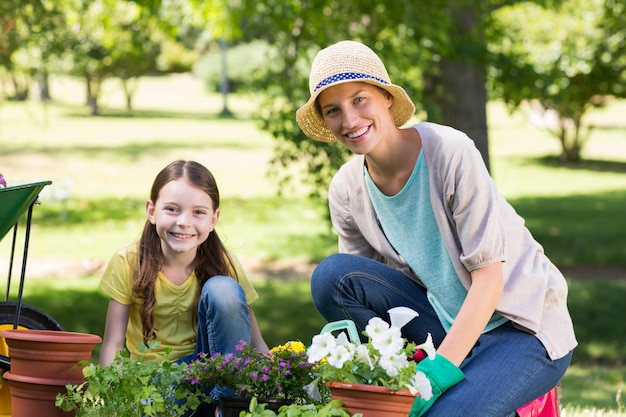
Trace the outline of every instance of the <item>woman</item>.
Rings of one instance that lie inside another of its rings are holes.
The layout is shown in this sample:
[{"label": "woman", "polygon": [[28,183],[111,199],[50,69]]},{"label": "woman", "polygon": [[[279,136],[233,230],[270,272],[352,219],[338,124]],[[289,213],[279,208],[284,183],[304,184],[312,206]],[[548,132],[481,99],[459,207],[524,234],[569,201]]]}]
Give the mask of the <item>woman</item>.
[{"label": "woman", "polygon": [[410,416],[510,416],[520,407],[556,386],[569,364],[576,340],[566,304],[567,286],[564,277],[547,258],[518,215],[497,190],[473,142],[465,134],[450,127],[424,122],[403,129],[416,110],[403,88],[392,84],[380,58],[367,45],[345,40],[320,51],[313,62],[310,77],[310,100],[296,112],[296,120],[306,135],[317,141],[340,142],[356,155],[335,174],[329,189],[330,216],[338,235],[339,253],[326,258],[314,271],[311,282],[312,296],[316,307],[328,321],[351,319],[361,331],[372,316],[386,317],[387,309],[403,305],[419,312],[421,317],[403,328],[404,337],[421,343],[430,332],[437,347],[436,361],[422,361],[418,365],[429,376],[435,395],[428,403],[417,397]]}]

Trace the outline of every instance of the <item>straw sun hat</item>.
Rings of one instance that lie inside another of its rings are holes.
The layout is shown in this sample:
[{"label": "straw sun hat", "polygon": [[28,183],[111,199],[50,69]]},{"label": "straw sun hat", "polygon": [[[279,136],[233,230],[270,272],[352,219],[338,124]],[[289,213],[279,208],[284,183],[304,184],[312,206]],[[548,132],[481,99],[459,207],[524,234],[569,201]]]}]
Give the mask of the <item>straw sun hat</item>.
[{"label": "straw sun hat", "polygon": [[317,141],[328,142],[336,141],[335,137],[327,126],[318,110],[316,102],[320,93],[329,87],[339,84],[351,82],[365,82],[379,87],[390,93],[393,97],[393,102],[390,108],[390,112],[396,126],[401,127],[412,117],[415,111],[415,106],[402,87],[392,84],[383,63],[373,50],[361,43],[353,41],[342,41],[321,50],[317,55],[312,64],[309,82],[311,96],[307,103],[296,111],[296,119],[299,126],[307,136]]}]

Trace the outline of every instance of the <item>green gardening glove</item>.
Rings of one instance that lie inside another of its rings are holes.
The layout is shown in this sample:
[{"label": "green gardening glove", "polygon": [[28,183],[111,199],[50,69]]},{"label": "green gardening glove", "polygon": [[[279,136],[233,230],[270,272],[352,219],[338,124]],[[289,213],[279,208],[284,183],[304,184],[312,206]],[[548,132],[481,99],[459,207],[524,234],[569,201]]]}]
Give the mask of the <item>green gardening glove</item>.
[{"label": "green gardening glove", "polygon": [[464,379],[466,377],[460,369],[443,356],[437,354],[433,360],[427,358],[419,362],[416,369],[424,373],[430,381],[432,389],[432,398],[425,400],[420,397],[416,397],[410,412],[409,417],[421,417],[446,390]]}]

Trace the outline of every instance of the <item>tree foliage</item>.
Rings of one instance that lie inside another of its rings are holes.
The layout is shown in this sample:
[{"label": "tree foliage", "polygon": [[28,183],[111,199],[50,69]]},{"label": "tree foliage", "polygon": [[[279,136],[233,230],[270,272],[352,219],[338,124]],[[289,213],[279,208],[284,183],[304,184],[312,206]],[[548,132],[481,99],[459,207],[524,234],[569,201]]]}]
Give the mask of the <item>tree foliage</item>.
[{"label": "tree foliage", "polygon": [[[167,63],[161,56],[163,46],[171,47],[175,42],[178,24],[184,20],[178,7],[186,0],[142,0],[136,1],[92,0],[3,0],[0,5],[0,64],[13,80],[16,98],[26,99],[34,75],[45,77],[48,73],[57,72],[83,77],[86,83],[87,101],[94,115],[99,113],[98,100],[102,83],[106,78],[115,77],[120,78],[127,100],[127,107],[131,109],[133,90],[132,80],[137,80],[139,76],[158,70],[176,59],[170,56]],[[179,49],[180,55],[184,55],[184,50]]]},{"label": "tree foliage", "polygon": [[555,9],[546,9],[530,3],[521,3],[498,11],[493,29],[498,32],[501,42],[492,44],[492,51],[497,58],[492,69],[494,95],[504,99],[513,111],[523,103],[532,103],[531,111],[535,121],[558,138],[561,146],[560,160],[570,162],[581,161],[581,151],[593,128],[584,123],[584,116],[588,109],[604,105],[609,97],[626,97],[626,19],[625,2],[617,0],[568,0]]},{"label": "tree foliage", "polygon": [[[260,38],[266,40],[271,47],[264,68],[250,75],[252,89],[264,92],[264,101],[260,108],[259,116],[261,127],[273,135],[276,140],[273,163],[274,173],[284,185],[292,179],[294,164],[304,168],[306,174],[304,178],[314,195],[325,198],[329,179],[336,170],[350,155],[342,145],[314,142],[304,135],[295,122],[295,112],[309,97],[308,75],[311,63],[316,53],[323,47],[343,39],[359,40],[373,47],[385,62],[391,78],[394,82],[405,87],[418,106],[420,105],[421,77],[420,63],[430,62],[434,54],[433,49],[440,42],[433,37],[441,36],[442,32],[433,29],[439,19],[444,19],[444,12],[431,3],[404,1],[382,4],[373,1],[355,2],[327,2],[319,0],[295,1],[274,0],[260,3],[246,0],[243,5],[240,19],[244,41]],[[418,25],[406,16],[427,16],[431,17],[429,25]]]},{"label": "tree foliage", "polygon": [[485,87],[486,71],[489,62],[487,30],[491,22],[491,12],[498,4],[475,0],[438,0],[427,2],[400,0],[385,4],[369,0],[358,2],[290,1],[276,0],[260,3],[243,0],[240,19],[244,41],[261,38],[267,41],[272,48],[264,71],[256,72],[251,79],[253,88],[264,93],[265,100],[260,111],[261,126],[276,138],[274,165],[284,181],[289,181],[294,169],[284,169],[296,164],[305,167],[305,179],[312,187],[313,194],[324,197],[330,177],[350,154],[340,145],[314,142],[304,136],[294,121],[295,110],[309,98],[308,73],[311,63],[318,50],[343,38],[361,41],[375,49],[386,66],[393,82],[404,87],[422,115],[426,113],[430,120],[454,126],[468,133],[475,141],[489,168],[486,116],[487,91]]},{"label": "tree foliage", "polygon": [[71,45],[71,51],[67,57],[70,73],[84,78],[86,84],[87,102],[94,116],[99,113],[98,101],[102,84],[108,77],[118,77],[122,80],[127,99],[127,107],[130,108],[132,92],[129,86],[129,81],[156,69],[161,43],[164,37],[157,20],[159,16],[152,13],[150,7],[145,8],[132,1],[96,0],[82,2],[79,7],[67,11],[68,24],[72,29],[71,36],[68,41]]},{"label": "tree foliage", "polygon": [[4,68],[12,80],[14,93],[13,99],[24,100],[29,97],[31,83],[34,76],[44,76],[50,71],[51,59],[62,51],[64,47],[62,35],[65,29],[65,22],[60,8],[57,2],[36,0],[2,0],[0,4],[0,68]]}]

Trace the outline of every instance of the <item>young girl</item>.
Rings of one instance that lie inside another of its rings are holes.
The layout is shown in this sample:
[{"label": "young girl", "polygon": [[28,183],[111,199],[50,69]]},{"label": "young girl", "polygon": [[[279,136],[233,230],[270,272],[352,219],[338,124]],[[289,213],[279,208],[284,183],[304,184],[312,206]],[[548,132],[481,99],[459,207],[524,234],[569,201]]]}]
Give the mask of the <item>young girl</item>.
[{"label": "young girl", "polygon": [[410,417],[423,416],[503,417],[515,414],[515,410],[553,388],[567,369],[576,341],[566,302],[568,285],[560,272],[547,258],[518,215],[497,190],[473,142],[465,134],[450,127],[426,122],[403,128],[413,115],[416,108],[402,87],[392,84],[380,58],[367,45],[345,40],[320,51],[313,62],[310,77],[310,100],[297,111],[296,120],[306,135],[318,141],[342,143],[356,155],[335,174],[329,189],[330,216],[338,234],[339,252],[322,261],[312,275],[311,286],[314,304],[328,321],[351,319],[361,331],[372,316],[385,317],[390,307],[405,306],[420,312],[420,317],[403,328],[405,338],[420,343],[431,333],[437,349],[435,360],[421,361],[418,366],[431,380],[434,397],[429,401],[416,398]]},{"label": "young girl", "polygon": [[168,165],[157,176],[152,186],[150,198],[146,203],[147,218],[141,239],[122,248],[113,256],[101,280],[100,287],[110,298],[106,320],[106,328],[99,362],[106,366],[113,361],[117,352],[126,347],[133,358],[139,358],[138,344],[152,340],[159,341],[160,345],[144,357],[149,360],[163,359],[164,348],[171,348],[170,360],[191,360],[200,352],[212,354],[233,352],[238,341],[244,340],[264,353],[268,351],[250,305],[258,296],[235,257],[226,250],[215,229],[220,214],[218,189],[214,178],[208,169],[196,162],[179,160]]}]

